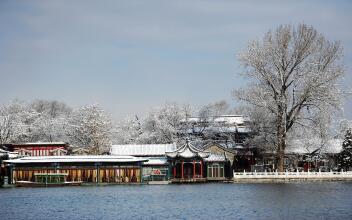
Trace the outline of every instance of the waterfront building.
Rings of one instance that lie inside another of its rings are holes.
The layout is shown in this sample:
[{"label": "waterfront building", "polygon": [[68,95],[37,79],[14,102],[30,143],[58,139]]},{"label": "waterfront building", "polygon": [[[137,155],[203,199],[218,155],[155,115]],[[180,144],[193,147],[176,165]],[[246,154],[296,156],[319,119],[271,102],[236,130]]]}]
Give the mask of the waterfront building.
[{"label": "waterfront building", "polygon": [[176,144],[148,144],[112,145],[110,152],[111,155],[122,156],[128,156],[126,155],[142,158],[148,160],[142,164],[142,176],[144,181],[162,181],[183,182],[193,182],[216,181],[224,180],[232,176],[231,164],[227,155],[220,152],[212,152],[200,149],[194,146],[186,140],[186,144],[182,145],[178,148]]},{"label": "waterfront building", "polygon": [[1,148],[0,149],[0,186],[6,184],[8,184],[9,181],[7,177],[8,175],[7,169],[6,168],[3,162],[4,160],[13,159],[18,157],[18,153],[16,152],[12,152],[5,150]]},{"label": "waterfront building", "polygon": [[148,161],[145,159],[128,156],[92,155],[86,156],[48,156],[26,157],[3,161],[9,170],[10,178],[10,183],[16,184],[17,181],[35,181],[35,176],[38,174],[65,174],[66,180],[72,182],[95,183],[136,183],[141,182],[141,163]]},{"label": "waterfront building", "polygon": [[[225,168],[225,176],[230,178],[231,177],[233,176],[233,172],[236,164],[235,163],[238,159],[237,154],[238,156],[238,152],[235,150],[230,148],[226,148],[216,143],[211,143],[203,147],[203,149],[208,151],[211,153],[210,158],[208,158],[205,160],[216,162],[214,161],[219,160],[219,156],[218,158],[216,158],[211,155],[219,155],[224,157],[226,161]],[[209,164],[208,167],[208,174],[207,178],[211,177],[209,175]]]},{"label": "waterfront building", "polygon": [[25,143],[11,144],[7,144],[6,146],[9,151],[16,152],[21,156],[58,156],[67,155],[68,143],[62,142],[37,142],[35,143]]},{"label": "waterfront building", "polygon": [[132,156],[148,160],[142,164],[142,177],[143,181],[168,181],[170,177],[169,164],[165,156],[165,152],[170,151],[176,150],[177,148],[175,143],[171,144],[134,144],[116,145],[112,145],[110,149],[110,154],[117,156]]},{"label": "waterfront building", "polygon": [[187,140],[185,144],[173,151],[165,152],[165,154],[169,162],[172,173],[172,177],[171,181],[176,183],[191,182],[197,182],[214,181],[225,180],[230,176],[225,174],[226,165],[230,163],[225,154],[212,153],[209,151],[195,147]]},{"label": "waterfront building", "polygon": [[210,157],[210,152],[208,151],[202,150],[195,147],[187,141],[185,144],[173,151],[165,152],[166,157],[170,163],[172,172],[172,182],[205,182],[206,175],[204,172],[205,163],[204,165],[204,159]]}]

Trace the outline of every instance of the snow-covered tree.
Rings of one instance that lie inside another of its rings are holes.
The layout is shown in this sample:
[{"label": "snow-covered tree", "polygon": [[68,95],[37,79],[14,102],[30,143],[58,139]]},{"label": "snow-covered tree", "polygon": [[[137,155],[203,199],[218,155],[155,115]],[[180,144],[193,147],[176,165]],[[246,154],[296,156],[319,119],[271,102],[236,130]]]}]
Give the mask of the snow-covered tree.
[{"label": "snow-covered tree", "polygon": [[245,140],[245,145],[257,148],[259,152],[264,151],[274,151],[275,149],[274,147],[276,142],[275,129],[275,120],[272,118],[274,117],[271,113],[255,107],[243,106],[241,110],[248,118],[250,118],[249,122],[248,127],[251,132],[249,137]]},{"label": "snow-covered tree", "polygon": [[99,154],[103,153],[107,151],[111,144],[111,140],[112,124],[110,119],[104,111],[95,105],[88,105],[73,111],[69,118],[68,122],[66,126],[66,133],[69,138],[70,142],[74,145],[84,148],[88,148],[91,154]]},{"label": "snow-covered tree", "polygon": [[67,141],[67,137],[66,137],[64,128],[69,116],[72,111],[73,110],[64,103],[56,101],[37,100],[29,104],[30,109],[35,111],[38,115],[37,120],[33,124],[34,129],[32,130],[31,134],[33,141],[53,142],[54,141]]},{"label": "snow-covered tree", "polygon": [[[269,31],[265,36],[262,41],[252,41],[249,45],[246,51],[240,54],[240,61],[247,70],[243,75],[252,80],[250,85],[244,89],[235,90],[235,96],[239,99],[263,111],[271,119],[275,129],[275,137],[276,141],[273,143],[276,153],[278,169],[284,171],[284,162],[285,150],[287,143],[288,135],[297,125],[313,127],[321,115],[330,116],[324,113],[330,112],[333,109],[339,108],[341,101],[341,92],[339,88],[338,81],[342,76],[344,72],[340,59],[342,54],[342,50],[339,42],[331,42],[325,39],[323,35],[318,33],[313,27],[302,24],[295,28],[290,25],[284,25],[280,26],[274,31]],[[326,122],[330,120],[322,120]]]},{"label": "snow-covered tree", "polygon": [[342,145],[342,151],[338,156],[339,163],[340,167],[346,170],[352,168],[352,129],[350,128],[349,128],[346,133],[345,138]]},{"label": "snow-covered tree", "polygon": [[170,143],[177,142],[180,136],[179,134],[184,132],[184,119],[190,115],[190,107],[187,105],[180,105],[176,103],[165,103],[163,106],[157,107],[153,109],[142,119],[137,116],[128,119],[124,121],[119,123],[115,137],[115,143],[138,143],[142,144],[163,143]]},{"label": "snow-covered tree", "polygon": [[129,117],[126,119],[122,121],[120,121],[117,127],[115,127],[113,132],[114,142],[118,143],[119,144],[133,144],[141,143],[141,137],[143,133],[142,122],[136,114],[134,117]]},{"label": "snow-covered tree", "polygon": [[21,131],[23,127],[20,115],[21,110],[22,111],[23,107],[22,103],[17,102],[13,102],[13,103],[6,105],[1,106],[0,109],[0,146],[4,144],[7,144],[16,140],[21,133]]},{"label": "snow-covered tree", "polygon": [[143,124],[143,131],[140,137],[140,140],[145,143],[170,143],[177,142],[179,138],[179,134],[184,130],[182,121],[190,114],[190,109],[188,105],[180,105],[176,103],[165,103],[165,104],[150,111],[145,118]]}]

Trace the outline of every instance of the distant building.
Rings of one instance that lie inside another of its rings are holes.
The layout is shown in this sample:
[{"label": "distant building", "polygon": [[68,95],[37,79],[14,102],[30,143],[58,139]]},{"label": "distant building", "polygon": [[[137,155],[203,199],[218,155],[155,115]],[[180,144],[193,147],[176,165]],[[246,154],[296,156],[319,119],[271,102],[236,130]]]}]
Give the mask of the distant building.
[{"label": "distant building", "polygon": [[[323,143],[319,138],[313,138],[306,141],[304,140],[297,140],[291,141],[288,145],[286,149],[284,161],[284,165],[285,169],[290,170],[300,170],[304,171],[313,170],[319,171],[317,170],[325,171],[334,170],[338,169],[338,165],[337,156],[342,150],[342,141],[338,139],[331,139]],[[255,168],[258,172],[262,170],[272,171],[276,170],[275,161],[275,152],[267,151],[261,153],[261,157],[257,159],[256,167],[252,167],[253,171]]]},{"label": "distant building", "polygon": [[9,144],[5,146],[10,150],[8,151],[16,152],[19,154],[18,155],[23,157],[26,156],[58,156],[67,155],[68,143],[62,142],[38,142],[34,143],[29,143]]},{"label": "distant building", "polygon": [[205,142],[209,140],[212,143],[218,143],[227,148],[235,148],[239,146],[243,147],[245,139],[250,135],[249,123],[249,119],[242,115],[218,115],[220,116],[202,117],[189,117],[182,121],[186,129],[183,133],[181,132],[180,136],[186,136],[195,137],[205,141]]}]

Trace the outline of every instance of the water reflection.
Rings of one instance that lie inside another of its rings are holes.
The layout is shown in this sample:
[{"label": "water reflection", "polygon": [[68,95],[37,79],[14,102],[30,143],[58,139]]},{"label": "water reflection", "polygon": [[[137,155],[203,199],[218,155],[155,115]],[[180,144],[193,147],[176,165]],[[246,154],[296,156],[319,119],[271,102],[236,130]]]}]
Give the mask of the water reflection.
[{"label": "water reflection", "polygon": [[313,218],[322,219],[352,219],[352,182],[321,182],[317,183],[262,184],[215,184],[150,186],[146,185],[126,186],[82,187],[50,188],[24,188],[0,189],[0,219],[129,219],[133,218],[140,219],[309,219]]}]

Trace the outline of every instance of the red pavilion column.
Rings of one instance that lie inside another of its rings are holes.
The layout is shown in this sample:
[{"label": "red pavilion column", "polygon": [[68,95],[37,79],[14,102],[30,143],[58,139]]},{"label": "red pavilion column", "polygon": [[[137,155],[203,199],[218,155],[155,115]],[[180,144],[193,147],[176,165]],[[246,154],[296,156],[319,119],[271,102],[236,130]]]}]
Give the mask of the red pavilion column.
[{"label": "red pavilion column", "polygon": [[196,172],[195,165],[195,161],[193,161],[193,178],[195,178]]},{"label": "red pavilion column", "polygon": [[176,163],[173,168],[173,175],[175,179],[176,177]]},{"label": "red pavilion column", "polygon": [[184,176],[184,163],[182,160],[181,167],[181,177],[183,180]]},{"label": "red pavilion column", "polygon": [[203,177],[203,163],[201,159],[200,164],[201,164],[200,173],[202,179]]}]

